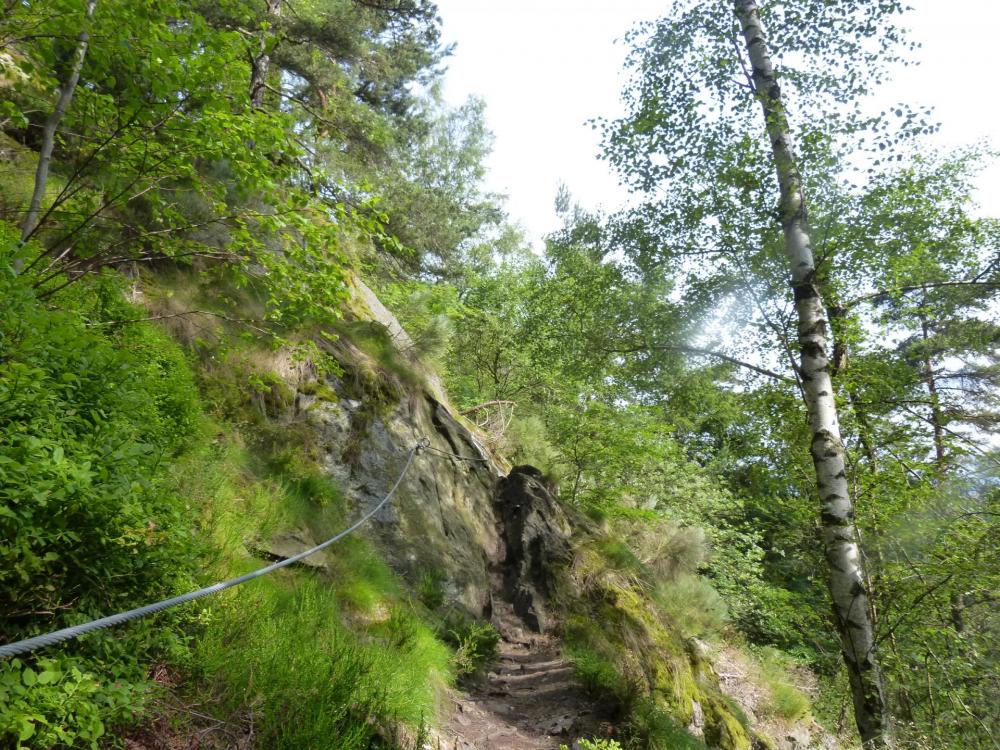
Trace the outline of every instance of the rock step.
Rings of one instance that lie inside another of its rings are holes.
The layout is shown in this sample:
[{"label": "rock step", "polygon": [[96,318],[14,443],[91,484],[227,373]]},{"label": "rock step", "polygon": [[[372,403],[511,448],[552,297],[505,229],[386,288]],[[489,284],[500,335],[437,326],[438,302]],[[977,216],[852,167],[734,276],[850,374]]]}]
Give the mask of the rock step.
[{"label": "rock step", "polygon": [[489,669],[489,674],[523,674],[567,668],[573,667],[568,661],[561,659],[552,659],[538,662],[513,660],[497,660]]},{"label": "rock step", "polygon": [[522,674],[516,673],[501,673],[490,679],[490,683],[494,685],[501,685],[512,688],[529,688],[557,683],[572,684],[570,677],[572,670],[571,666],[555,669],[541,670]]},{"label": "rock step", "polygon": [[519,664],[536,664],[548,662],[565,661],[567,660],[560,651],[552,649],[545,649],[537,648],[528,650],[528,649],[501,646],[498,650],[498,654],[497,661],[508,661]]}]

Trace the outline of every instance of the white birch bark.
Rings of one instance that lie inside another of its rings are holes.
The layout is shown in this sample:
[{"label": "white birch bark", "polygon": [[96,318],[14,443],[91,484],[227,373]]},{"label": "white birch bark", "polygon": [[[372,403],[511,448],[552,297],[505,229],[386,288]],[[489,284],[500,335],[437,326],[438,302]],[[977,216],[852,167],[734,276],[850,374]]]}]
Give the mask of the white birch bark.
[{"label": "white birch bark", "polygon": [[89,35],[88,28],[96,7],[96,0],[88,0],[83,28],[77,38],[77,44],[69,74],[61,86],[55,108],[44,124],[42,140],[36,172],[33,193],[21,227],[21,243],[27,242],[37,229],[41,207],[47,185],[56,132],[59,124],[71,102],[78,83],[89,45]]},{"label": "white birch bark", "polygon": [[866,750],[893,747],[866,586],[848,482],[828,357],[830,338],[825,306],[815,283],[816,271],[810,241],[801,177],[792,148],[786,112],[769,54],[756,0],[736,0],[735,9],[752,67],[753,88],[763,108],[780,190],[779,207],[797,315],[802,389],[808,412],[812,437],[811,448],[821,507],[821,530],[835,620],[840,634],[843,654],[850,678],[856,721]]}]

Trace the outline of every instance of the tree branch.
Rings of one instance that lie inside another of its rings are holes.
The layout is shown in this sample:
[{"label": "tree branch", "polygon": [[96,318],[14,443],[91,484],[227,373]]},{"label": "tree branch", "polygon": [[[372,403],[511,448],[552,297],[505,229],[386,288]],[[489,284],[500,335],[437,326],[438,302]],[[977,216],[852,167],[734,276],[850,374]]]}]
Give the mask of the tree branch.
[{"label": "tree branch", "polygon": [[989,289],[1000,289],[1000,282],[989,281],[968,280],[970,281],[953,281],[926,283],[921,285],[900,287],[896,290],[884,290],[871,294],[858,297],[845,303],[845,309],[849,309],[859,304],[867,301],[882,302],[887,301],[893,294],[900,293],[905,294],[916,291],[925,291],[929,289],[948,287],[981,287]]},{"label": "tree branch", "polygon": [[793,378],[743,361],[726,354],[710,349],[685,345],[637,345],[637,346],[620,349],[614,349],[608,350],[609,353],[622,354],[629,354],[653,351],[670,351],[695,355],[712,357],[779,381],[795,385],[797,381]]}]

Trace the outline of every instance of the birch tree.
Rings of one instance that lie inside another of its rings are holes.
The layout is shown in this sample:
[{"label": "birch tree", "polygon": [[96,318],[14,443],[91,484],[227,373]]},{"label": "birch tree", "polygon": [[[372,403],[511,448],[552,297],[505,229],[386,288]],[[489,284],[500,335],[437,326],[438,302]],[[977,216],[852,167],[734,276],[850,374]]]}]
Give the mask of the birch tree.
[{"label": "birch tree", "polygon": [[[693,0],[675,3],[670,16],[636,30],[628,39],[634,46],[629,62],[634,75],[625,93],[627,116],[604,124],[605,156],[644,200],[625,221],[641,227],[644,240],[631,245],[638,268],[680,276],[682,292],[717,303],[705,326],[719,329],[728,306],[751,308],[760,328],[775,333],[773,348],[756,351],[757,360],[783,362],[795,379],[805,408],[819,507],[819,525],[834,616],[850,681],[857,725],[866,749],[892,746],[865,573],[857,536],[831,370],[833,343],[822,293],[826,271],[814,258],[807,208],[809,188],[853,151],[890,152],[899,139],[928,130],[919,113],[901,104],[884,116],[864,116],[858,104],[906,49],[897,21],[901,2],[808,2],[791,5],[750,0],[727,3]],[[780,287],[787,284],[784,309],[769,310],[759,300],[763,296],[781,299]],[[784,326],[796,331],[794,347],[783,350]],[[765,36],[764,22],[771,22],[771,36]]]},{"label": "birch tree", "polygon": [[73,98],[86,57],[89,44],[89,28],[96,6],[96,0],[88,0],[85,8],[83,26],[77,37],[68,72],[64,80],[60,82],[57,100],[44,125],[32,196],[21,226],[21,242],[26,242],[32,237],[38,225],[41,208],[47,186],[52,157],[56,139],[56,133],[60,123]]},{"label": "birch tree", "polygon": [[811,431],[811,452],[819,494],[821,526],[834,613],[851,682],[856,720],[864,743],[870,747],[889,746],[884,690],[877,660],[874,628],[854,523],[854,509],[847,478],[845,456],[830,370],[831,343],[825,306],[816,282],[817,270],[812,250],[801,175],[792,147],[790,127],[755,0],[738,0],[735,8],[752,70],[748,86],[761,104],[779,186],[778,217],[782,226],[798,325],[799,362],[798,373]]}]

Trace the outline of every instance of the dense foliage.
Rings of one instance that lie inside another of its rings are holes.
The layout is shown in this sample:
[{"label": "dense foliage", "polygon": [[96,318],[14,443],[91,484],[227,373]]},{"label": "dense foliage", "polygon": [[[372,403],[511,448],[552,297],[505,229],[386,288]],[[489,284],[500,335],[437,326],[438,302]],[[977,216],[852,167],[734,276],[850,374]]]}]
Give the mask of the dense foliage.
[{"label": "dense foliage", "polygon": [[[179,563],[195,553],[192,524],[185,516],[185,504],[166,484],[164,470],[195,433],[200,407],[192,372],[174,343],[150,324],[122,327],[94,324],[132,311],[121,299],[120,280],[109,276],[63,296],[61,310],[51,311],[10,271],[13,237],[7,236],[2,254],[5,272],[0,285],[6,305],[0,326],[0,425],[0,493],[4,502],[0,521],[3,627],[6,638],[14,640],[98,617],[143,601],[169,596],[192,584],[193,566]],[[140,627],[119,638],[97,636],[71,652],[53,652],[30,666],[17,660],[2,665],[0,733],[11,734],[40,747],[98,738],[106,722],[123,721],[142,705],[147,661],[156,653],[174,652],[181,646],[175,631]]]},{"label": "dense foliage", "polygon": [[[365,262],[446,273],[467,240],[500,214],[492,199],[477,192],[488,136],[479,102],[448,111],[435,93],[443,56],[435,7],[426,2],[361,3],[333,0],[281,8],[282,4],[68,1],[6,4],[0,10],[0,123],[4,168],[0,188],[0,271],[4,308],[0,314],[0,557],[0,631],[6,642],[146,603],[245,570],[244,538],[258,536],[281,512],[295,523],[343,522],[342,496],[301,466],[276,461],[258,432],[276,380],[251,364],[250,340],[266,348],[307,326],[339,320],[346,295],[345,268]],[[202,686],[188,700],[209,702],[223,734],[251,703],[268,705],[262,724],[250,728],[270,747],[302,747],[332,733],[343,747],[370,747],[400,722],[416,727],[434,712],[439,687],[452,677],[454,656],[432,628],[406,608],[399,584],[365,545],[356,543],[343,552],[344,571],[337,588],[272,586],[198,610],[170,614],[0,665],[0,743],[29,747],[96,746],[143,716],[172,714],[161,687],[181,668]],[[365,616],[374,607],[393,615],[361,641],[341,619]],[[301,669],[287,671],[288,650],[287,643],[315,642],[316,652],[300,652]],[[203,334],[206,319],[231,326],[224,342]],[[216,431],[253,444],[249,451],[217,444]],[[237,629],[258,646],[250,652],[230,640]],[[274,691],[250,694],[250,674]],[[186,352],[155,323],[167,320]],[[298,336],[302,356],[322,357]],[[309,485],[310,503],[295,494]],[[244,630],[249,612],[258,630]]]},{"label": "dense foliage", "polygon": [[[563,226],[536,255],[482,184],[491,139],[481,101],[445,108],[438,94],[445,58],[435,6],[424,0],[229,0],[213,3],[48,0],[0,6],[0,501],[0,637],[6,642],[136,605],[248,569],[245,542],[284,522],[330,531],[347,518],[343,495],[274,416],[289,397],[279,376],[258,365],[280,343],[321,373],[338,367],[316,347],[316,331],[350,336],[388,362],[398,354],[386,332],[343,320],[349,268],[361,272],[410,331],[416,355],[435,365],[459,411],[502,402],[511,418],[487,436],[510,461],[536,464],[585,527],[563,601],[567,644],[584,685],[620,709],[621,739],[631,747],[700,747],[684,727],[691,706],[662,707],[636,687],[645,674],[635,646],[698,640],[750,649],[770,699],[766,713],[793,721],[811,713],[848,742],[847,691],[827,595],[796,350],[796,318],[788,296],[773,177],[755,99],[748,96],[729,5],[679,1],[666,18],[632,33],[625,117],[604,124],[605,157],[637,193],[633,208],[608,216],[589,214],[559,194]],[[896,3],[816,3],[762,3],[795,117],[822,292],[835,346],[831,367],[880,654],[900,746],[911,750],[993,748],[998,734],[998,490],[1000,224],[972,206],[971,179],[989,153],[917,154],[931,124],[907,109],[867,118],[845,105],[870,91],[905,47]],[[478,623],[435,620],[440,582],[425,580],[412,598],[368,545],[346,544],[331,587],[294,572],[190,610],[0,664],[0,742],[27,747],[92,747],[127,732],[136,716],[169,723],[181,712],[169,699],[189,677],[191,706],[227,741],[243,741],[247,721],[264,747],[317,747],[334,735],[345,749],[392,744],[388,728],[432,721],[440,685],[481,668],[496,646],[496,632]],[[786,676],[804,665],[820,678],[811,704]],[[581,747],[617,747],[613,740],[580,740]],[[422,377],[394,363],[410,388]]]}]

